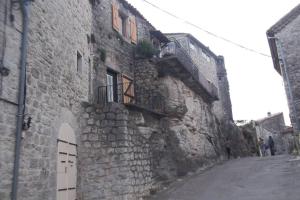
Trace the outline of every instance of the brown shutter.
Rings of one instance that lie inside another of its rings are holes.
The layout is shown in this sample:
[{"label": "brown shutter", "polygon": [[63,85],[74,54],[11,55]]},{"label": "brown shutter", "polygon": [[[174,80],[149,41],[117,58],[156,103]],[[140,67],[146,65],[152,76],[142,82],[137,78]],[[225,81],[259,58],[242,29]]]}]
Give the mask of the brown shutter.
[{"label": "brown shutter", "polygon": [[124,75],[122,75],[123,89],[123,103],[125,104],[134,103],[134,89],[133,80]]},{"label": "brown shutter", "polygon": [[113,29],[116,29],[114,30],[119,31],[120,27],[119,29],[119,14],[117,5],[114,3],[112,5],[112,19]]},{"label": "brown shutter", "polygon": [[130,22],[131,38],[131,42],[135,44],[137,44],[137,28],[136,19],[133,15],[133,17],[131,17]]}]

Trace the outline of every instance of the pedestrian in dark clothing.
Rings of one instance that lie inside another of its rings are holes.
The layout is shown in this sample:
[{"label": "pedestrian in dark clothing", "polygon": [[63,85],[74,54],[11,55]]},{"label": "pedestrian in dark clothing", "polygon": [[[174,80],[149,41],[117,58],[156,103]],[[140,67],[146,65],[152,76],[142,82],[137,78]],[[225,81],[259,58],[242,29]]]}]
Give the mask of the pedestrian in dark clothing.
[{"label": "pedestrian in dark clothing", "polygon": [[274,141],[272,137],[273,136],[269,136],[268,145],[270,149],[271,155],[272,156],[276,155],[275,154],[275,146]]},{"label": "pedestrian in dark clothing", "polygon": [[225,145],[228,158],[228,160],[229,160],[231,156],[231,152],[230,143],[229,139],[226,139],[226,141]]}]

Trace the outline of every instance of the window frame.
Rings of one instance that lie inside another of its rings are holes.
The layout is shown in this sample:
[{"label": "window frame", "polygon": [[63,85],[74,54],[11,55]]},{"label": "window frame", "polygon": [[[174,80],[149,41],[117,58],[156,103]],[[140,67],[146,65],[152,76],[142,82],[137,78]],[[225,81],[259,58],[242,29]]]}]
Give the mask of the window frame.
[{"label": "window frame", "polygon": [[120,28],[119,32],[124,38],[129,39],[131,37],[130,33],[128,34],[129,27],[128,22],[128,16],[126,16],[126,15],[119,11],[119,18]]},{"label": "window frame", "polygon": [[[110,69],[107,69],[106,76],[106,98],[107,102],[118,102],[118,73]],[[112,77],[112,85],[109,85],[109,81],[108,77]]]}]

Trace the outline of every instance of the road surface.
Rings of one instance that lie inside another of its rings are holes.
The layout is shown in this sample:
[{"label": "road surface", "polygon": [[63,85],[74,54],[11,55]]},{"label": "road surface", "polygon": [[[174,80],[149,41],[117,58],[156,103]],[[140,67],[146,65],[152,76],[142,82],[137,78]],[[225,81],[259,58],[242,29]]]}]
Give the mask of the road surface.
[{"label": "road surface", "polygon": [[189,177],[170,186],[170,188],[155,195],[149,200],[300,200],[300,160],[294,159],[290,156],[275,156],[262,158],[257,157],[232,160],[220,165],[218,165],[206,171]]}]

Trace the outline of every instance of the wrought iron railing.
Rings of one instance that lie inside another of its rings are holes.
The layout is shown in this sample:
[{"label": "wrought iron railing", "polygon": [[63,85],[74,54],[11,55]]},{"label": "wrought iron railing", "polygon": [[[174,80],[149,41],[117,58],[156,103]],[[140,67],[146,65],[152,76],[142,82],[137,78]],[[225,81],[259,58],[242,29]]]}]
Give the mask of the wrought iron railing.
[{"label": "wrought iron railing", "polygon": [[132,82],[128,83],[123,83],[115,85],[102,86],[98,87],[98,92],[97,103],[101,105],[101,106],[105,106],[113,102],[120,103],[142,109],[159,114],[165,114],[165,102],[163,96],[156,90],[141,87],[137,85]]},{"label": "wrought iron railing", "polygon": [[218,97],[218,90],[216,86],[211,82],[206,79],[204,75],[200,72],[197,66],[193,61],[190,55],[175,38],[170,38],[171,42],[165,45],[162,49],[161,54],[160,52],[160,57],[174,56],[181,62],[183,66],[190,74],[193,78],[195,80],[200,84],[203,88],[213,99],[217,99]]}]

